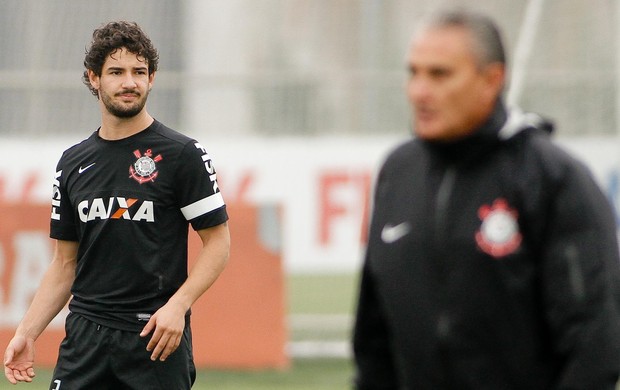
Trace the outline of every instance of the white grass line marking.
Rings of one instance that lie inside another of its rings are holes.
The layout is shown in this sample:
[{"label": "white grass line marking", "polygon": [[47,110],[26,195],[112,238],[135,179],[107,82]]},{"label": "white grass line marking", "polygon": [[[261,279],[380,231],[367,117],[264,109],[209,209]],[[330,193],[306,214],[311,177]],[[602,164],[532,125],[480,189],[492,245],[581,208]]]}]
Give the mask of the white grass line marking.
[{"label": "white grass line marking", "polygon": [[289,342],[287,345],[287,355],[294,358],[351,358],[352,355],[350,342],[346,341],[307,341]]}]

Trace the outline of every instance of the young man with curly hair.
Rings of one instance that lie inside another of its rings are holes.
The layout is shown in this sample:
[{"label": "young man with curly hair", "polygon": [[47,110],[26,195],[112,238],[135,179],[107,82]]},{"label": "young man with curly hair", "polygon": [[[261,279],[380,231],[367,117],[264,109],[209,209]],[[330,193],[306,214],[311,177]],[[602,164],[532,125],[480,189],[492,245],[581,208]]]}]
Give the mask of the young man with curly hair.
[{"label": "young man with curly hair", "polygon": [[[216,280],[228,260],[229,244],[226,207],[217,184],[215,169],[205,148],[195,140],[170,129],[150,116],[145,107],[157,70],[158,54],[148,37],[137,24],[122,21],[109,23],[94,31],[92,43],[86,54],[83,81],[98,99],[101,112],[101,126],[87,139],[65,151],[58,163],[54,180],[50,236],[56,241],[53,259],[29,308],[5,352],[5,375],[10,383],[31,382],[34,376],[34,342],[70,298],[65,337],[61,345],[50,389],[190,389],[195,379],[190,328],[190,307]],[[203,245],[192,269],[188,273],[187,240],[189,224],[202,238]]]}]

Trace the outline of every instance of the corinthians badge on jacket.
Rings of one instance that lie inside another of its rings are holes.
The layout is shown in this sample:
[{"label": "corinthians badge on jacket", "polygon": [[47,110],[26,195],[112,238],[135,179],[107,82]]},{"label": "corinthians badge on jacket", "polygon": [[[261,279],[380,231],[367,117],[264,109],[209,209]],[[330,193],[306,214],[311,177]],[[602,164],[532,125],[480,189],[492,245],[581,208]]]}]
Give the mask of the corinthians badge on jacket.
[{"label": "corinthians badge on jacket", "polygon": [[512,253],[518,248],[522,240],[522,235],[519,230],[518,220],[517,222],[518,215],[517,211],[509,206],[506,200],[502,198],[497,198],[492,205],[484,205],[479,208],[478,215],[482,221],[480,228],[476,233],[475,238],[480,249],[489,255],[498,258],[503,257]]},{"label": "corinthians badge on jacket", "polygon": [[142,156],[140,150],[135,150],[133,153],[137,159],[133,166],[129,166],[130,177],[134,179],[139,183],[142,184],[149,181],[154,182],[158,174],[156,166],[156,162],[160,162],[163,158],[160,154],[152,158],[152,150],[148,149]]}]

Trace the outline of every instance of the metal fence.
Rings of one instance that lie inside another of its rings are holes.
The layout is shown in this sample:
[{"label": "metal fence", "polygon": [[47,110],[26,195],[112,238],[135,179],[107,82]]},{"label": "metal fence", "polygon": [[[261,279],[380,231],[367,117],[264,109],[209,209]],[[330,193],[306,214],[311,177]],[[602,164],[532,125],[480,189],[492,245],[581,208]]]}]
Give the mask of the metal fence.
[{"label": "metal fence", "polygon": [[384,0],[0,0],[0,136],[21,137],[46,137],[89,134],[100,124],[96,100],[81,83],[83,54],[94,28],[111,19],[135,20],[145,28],[160,51],[160,68],[149,104],[149,112],[165,123],[184,132],[220,136],[292,136],[395,134],[409,132],[410,115],[405,96],[405,52],[417,18],[436,6],[467,5],[487,12],[497,19],[505,34],[513,75],[510,98],[527,110],[539,112],[555,120],[561,135],[614,135],[618,133],[619,44],[618,1],[609,0],[472,0],[468,1]]}]

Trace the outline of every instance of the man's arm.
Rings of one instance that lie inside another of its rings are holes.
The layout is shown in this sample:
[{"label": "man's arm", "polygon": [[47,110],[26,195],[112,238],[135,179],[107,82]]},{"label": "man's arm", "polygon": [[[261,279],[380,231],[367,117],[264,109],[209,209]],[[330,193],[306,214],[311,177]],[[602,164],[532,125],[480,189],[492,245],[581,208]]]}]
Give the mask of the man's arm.
[{"label": "man's arm", "polygon": [[13,338],[7,347],[4,355],[5,375],[9,382],[15,384],[20,381],[31,382],[34,375],[34,342],[53,319],[65,305],[70,297],[70,292],[75,276],[78,242],[56,240],[53,259],[40,285],[28,310],[18,327]]},{"label": "man's arm", "polygon": [[390,336],[383,309],[379,300],[370,268],[366,260],[362,273],[355,326],[353,334],[353,345],[356,370],[354,381],[354,388],[358,390],[371,389],[375,390],[380,389],[390,390],[398,388],[395,369],[392,354]]},{"label": "man's arm", "polygon": [[227,222],[213,227],[196,231],[202,239],[202,247],[195,264],[189,274],[188,278],[167,303],[154,314],[144,328],[140,335],[144,337],[153,332],[152,336],[147,346],[147,350],[152,352],[151,359],[164,361],[177,348],[180,343],[185,323],[185,315],[196,300],[212,285],[223,270],[229,257],[230,239]]},{"label": "man's arm", "polygon": [[616,295],[620,278],[618,247],[614,214],[606,198],[587,174],[579,169],[567,174],[562,186],[557,192],[552,205],[542,262],[542,286],[546,316],[550,329],[554,351],[563,365],[556,388],[581,388],[614,389],[620,367],[620,330],[619,303]]}]

